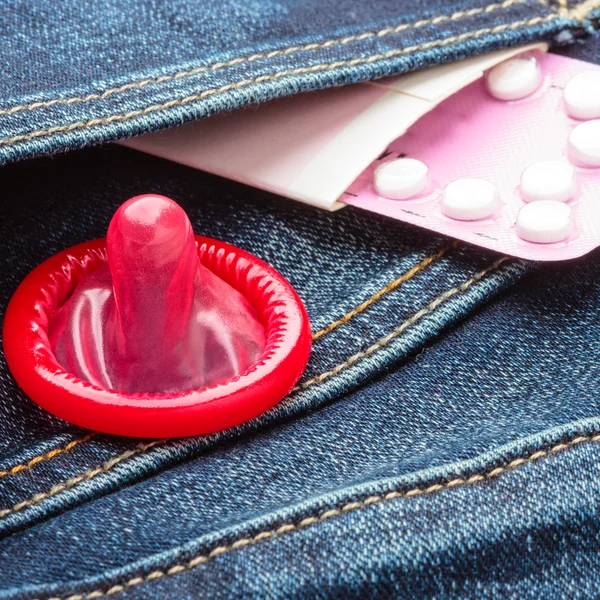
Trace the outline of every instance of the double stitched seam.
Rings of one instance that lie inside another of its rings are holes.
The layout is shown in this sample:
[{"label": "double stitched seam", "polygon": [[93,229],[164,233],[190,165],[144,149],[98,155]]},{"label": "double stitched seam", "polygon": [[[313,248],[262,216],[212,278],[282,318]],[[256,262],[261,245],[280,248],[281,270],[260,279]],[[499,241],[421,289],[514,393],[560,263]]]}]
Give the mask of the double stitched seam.
[{"label": "double stitched seam", "polygon": [[[473,283],[477,282],[507,259],[507,257],[503,257],[487,268],[481,271],[461,285],[451,289],[442,294],[425,308],[409,319],[393,332],[365,351],[353,356],[347,361],[333,370],[309,381],[291,391],[304,389],[321,381],[352,365],[362,357],[366,357],[387,344],[393,339],[398,336],[409,326],[417,321],[425,315],[432,312],[441,304],[456,294],[467,290]],[[19,503],[8,509],[0,510],[0,519],[39,503],[48,498],[70,489],[82,482],[90,480],[99,475],[106,473],[119,463],[131,457],[145,452],[154,446],[163,443],[167,440],[155,440],[149,443],[141,445],[134,449],[126,452],[115,458],[110,460],[100,467],[86,471],[83,475],[77,476],[54,486],[47,492],[37,494],[30,499]]]},{"label": "double stitched seam", "polygon": [[200,101],[208,97],[219,95],[227,92],[245,88],[255,84],[278,80],[285,77],[310,74],[333,70],[343,67],[350,67],[370,64],[419,51],[446,46],[483,36],[540,24],[547,23],[560,18],[559,14],[553,13],[543,17],[537,17],[529,19],[468,32],[441,40],[436,40],[369,56],[285,70],[244,80],[214,88],[192,95],[120,114],[116,114],[108,117],[76,122],[66,125],[59,125],[44,129],[0,139],[0,146],[9,146],[19,142],[28,141],[52,135],[58,133],[67,133],[79,130],[115,123],[125,122],[134,118]]},{"label": "double stitched seam", "polygon": [[138,445],[136,448],[127,451],[115,458],[108,461],[101,466],[87,471],[81,475],[69,479],[62,483],[56,485],[46,492],[36,494],[28,500],[15,504],[12,508],[0,510],[0,519],[9,515],[20,511],[28,507],[36,505],[46,499],[68,490],[85,481],[89,481],[99,475],[106,473],[118,464],[127,459],[134,456],[145,452],[154,446],[165,442],[167,440],[155,440],[148,443]]},{"label": "double stitched seam", "polygon": [[320,384],[325,380],[336,375],[347,368],[352,366],[358,361],[371,355],[382,348],[386,346],[395,339],[402,335],[405,330],[416,323],[425,316],[433,312],[442,304],[457,294],[465,292],[475,283],[479,281],[490,272],[498,268],[509,257],[502,257],[493,263],[492,265],[481,271],[468,280],[461,284],[448,290],[439,296],[428,305],[409,318],[393,331],[366,349],[355,354],[350,357],[344,362],[330,370],[308,380],[300,384],[291,390],[292,393],[304,390],[316,384]]},{"label": "double stitched seam", "polygon": [[494,3],[484,7],[455,12],[449,15],[440,15],[427,19],[422,19],[413,23],[401,24],[376,31],[371,31],[340,38],[336,38],[321,42],[292,46],[285,48],[233,59],[187,70],[180,71],[176,73],[132,82],[100,92],[63,99],[59,98],[19,105],[4,109],[0,109],[0,115],[9,115],[28,110],[32,110],[59,105],[68,105],[106,99],[112,95],[139,88],[186,78],[211,71],[215,71],[245,63],[303,52],[309,52],[336,46],[346,45],[353,42],[382,37],[403,32],[410,29],[415,29],[430,25],[434,25],[448,21],[457,21],[470,17],[499,10],[504,10],[514,5],[527,4],[530,0],[507,0],[501,3]]},{"label": "double stitched seam", "polygon": [[48,461],[59,455],[64,454],[69,452],[78,445],[86,442],[96,435],[96,433],[92,432],[79,439],[73,440],[64,447],[55,449],[44,454],[37,456],[25,463],[19,464],[7,470],[0,470],[0,478],[15,474],[22,471],[30,469],[40,462]]},{"label": "double stitched seam", "polygon": [[[380,290],[369,299],[348,313],[341,319],[333,323],[313,336],[313,340],[321,337],[341,325],[348,322],[351,318],[379,300],[385,294],[391,291],[403,282],[408,280],[424,269],[441,256],[449,249],[456,246],[456,242],[450,246],[443,248],[436,253],[426,258],[418,264],[391,283]],[[38,456],[25,463],[17,465],[7,470],[0,471],[0,478],[17,473],[21,471],[30,469],[37,464],[41,462],[50,460],[57,456],[68,452],[78,445],[88,441],[96,435],[96,432],[92,432],[79,439],[75,440],[71,442],[64,447],[53,450],[43,455]],[[0,518],[10,513],[0,512]],[[80,481],[71,483],[71,487]],[[30,505],[30,503],[18,509],[24,508]],[[48,494],[47,497],[55,494]],[[15,506],[21,506],[21,503]]]},{"label": "double stitched seam", "polygon": [[408,281],[441,257],[452,247],[456,247],[456,243],[442,248],[437,252],[426,258],[399,277],[374,294],[368,299],[363,302],[340,318],[329,325],[313,334],[312,337],[313,342],[336,329],[336,328],[349,322],[355,316],[365,311],[368,307],[377,302],[385,295],[394,290],[403,283]]},{"label": "double stitched seam", "polygon": [[446,490],[472,485],[493,479],[505,473],[584,443],[593,442],[600,442],[600,434],[591,436],[579,436],[567,442],[558,444],[547,450],[539,450],[526,457],[518,458],[503,466],[496,467],[488,471],[465,478],[459,477],[444,483],[435,484],[425,488],[416,487],[406,491],[393,491],[383,495],[373,495],[361,500],[352,501],[339,508],[333,508],[314,516],[307,517],[298,522],[290,522],[273,529],[263,531],[251,537],[241,538],[230,544],[219,546],[207,553],[199,555],[184,563],[178,564],[164,570],[155,570],[147,575],[133,578],[122,584],[118,584],[104,590],[95,590],[89,593],[71,595],[67,597],[54,597],[49,600],[89,600],[113,595],[145,583],[191,570],[218,556],[229,553],[234,550],[311,526],[316,525],[332,518],[377,504],[397,499],[407,499],[436,493]]}]

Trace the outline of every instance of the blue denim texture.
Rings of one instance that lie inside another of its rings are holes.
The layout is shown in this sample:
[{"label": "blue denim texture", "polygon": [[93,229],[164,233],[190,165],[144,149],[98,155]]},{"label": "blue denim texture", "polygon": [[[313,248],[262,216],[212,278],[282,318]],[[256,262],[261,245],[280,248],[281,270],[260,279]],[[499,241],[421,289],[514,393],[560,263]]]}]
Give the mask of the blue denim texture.
[{"label": "blue denim texture", "polygon": [[558,32],[585,30],[590,2],[571,2],[566,9],[553,0],[504,0],[483,2],[471,0],[412,2],[408,0],[380,0],[373,2],[350,0],[225,0],[220,2],[173,0],[135,0],[102,2],[10,0],[4,3],[0,24],[4,35],[0,53],[4,76],[0,82],[0,162],[4,162],[122,138],[282,96],[399,73],[493,49],[540,39],[552,39]]},{"label": "blue denim texture", "polygon": [[[84,432],[45,413],[19,391],[0,356],[0,598],[26,599],[159,598],[593,598],[598,596],[600,423],[596,390],[600,375],[600,252],[569,263],[539,266],[501,257],[351,207],[331,214],[122,148],[105,147],[5,166],[2,171],[5,192],[0,199],[0,316],[17,284],[39,262],[70,245],[104,235],[114,209],[129,196],[151,191],[174,197],[187,211],[197,232],[236,244],[269,262],[292,282],[308,308],[314,332],[320,332],[300,389],[255,421],[209,437],[166,441],[130,440]],[[0,51],[8,67],[0,86],[3,107],[89,95],[128,82],[300,44],[315,43],[462,11],[463,16],[410,27],[399,32],[288,53],[112,93],[104,98],[42,106],[0,115],[3,137],[94,119],[288,69],[358,59],[432,41],[435,46],[392,57],[249,84],[244,88],[106,125],[99,124],[0,145],[3,161],[90,145],[298,91],[380,76],[531,39],[553,39],[559,51],[598,62],[600,55],[597,21],[600,11],[570,4],[560,14],[557,4],[526,1],[485,8],[486,4],[426,2],[229,2],[219,3],[166,2],[8,4],[1,19],[10,35]],[[440,40],[494,27],[503,28],[443,46]],[[510,23],[549,17],[547,21],[510,27]]]},{"label": "blue denim texture", "polygon": [[[138,598],[251,597],[544,597],[593,582],[575,578],[573,572],[596,551],[596,446],[591,441],[531,463],[527,457],[598,430],[595,393],[600,351],[595,310],[600,294],[598,253],[569,264],[537,267],[508,259],[496,267],[497,255],[457,246],[426,232],[352,209],[329,214],[125,149],[107,148],[5,167],[6,184],[19,191],[19,203],[8,197],[2,200],[2,306],[23,274],[45,257],[66,245],[101,235],[120,200],[149,188],[176,198],[190,214],[197,230],[238,244],[265,258],[288,276],[306,302],[315,331],[331,323],[427,257],[448,248],[441,257],[344,324],[317,340],[305,381],[334,368],[391,333],[449,290],[459,290],[368,356],[291,396],[256,421],[217,435],[155,444],[100,435],[28,469],[0,477],[1,598],[62,598],[100,591],[179,566],[222,547],[226,552],[183,572],[136,584],[118,594]],[[43,412],[21,394],[2,364],[1,386],[2,468],[7,471],[85,434]],[[355,504],[396,491],[405,492],[485,474],[522,459],[510,473],[421,496],[376,501],[366,506]],[[250,543],[245,542],[283,527],[283,533]],[[459,286],[490,269],[467,288]],[[572,490],[562,498],[558,486]],[[303,519],[322,519],[301,527]],[[350,505],[342,515],[330,513]]]}]

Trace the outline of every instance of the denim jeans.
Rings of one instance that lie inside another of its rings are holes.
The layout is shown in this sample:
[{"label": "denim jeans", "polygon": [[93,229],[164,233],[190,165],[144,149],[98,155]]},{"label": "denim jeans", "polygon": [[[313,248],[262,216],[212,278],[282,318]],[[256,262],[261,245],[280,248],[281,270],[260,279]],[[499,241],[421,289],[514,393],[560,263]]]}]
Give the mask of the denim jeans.
[{"label": "denim jeans", "polygon": [[125,198],[151,191],[172,197],[186,209],[197,232],[241,246],[273,265],[291,281],[306,304],[313,327],[313,352],[299,389],[256,420],[211,436],[173,440],[130,440],[80,430],[43,412],[20,391],[0,360],[0,598],[40,599],[145,598],[414,598],[597,598],[600,558],[600,421],[595,387],[600,379],[600,252],[566,263],[537,265],[500,256],[349,207],[331,214],[113,145],[54,156],[38,156],[125,137],[286,94],[386,75],[534,39],[548,39],[558,51],[600,61],[597,2],[574,5],[511,0],[500,4],[319,1],[191,3],[130,0],[124,3],[9,2],[0,19],[9,36],[0,49],[8,71],[1,81],[0,151],[3,161],[38,157],[2,167],[4,193],[0,201],[0,314],[18,283],[39,262],[70,245],[104,235],[112,213]]}]

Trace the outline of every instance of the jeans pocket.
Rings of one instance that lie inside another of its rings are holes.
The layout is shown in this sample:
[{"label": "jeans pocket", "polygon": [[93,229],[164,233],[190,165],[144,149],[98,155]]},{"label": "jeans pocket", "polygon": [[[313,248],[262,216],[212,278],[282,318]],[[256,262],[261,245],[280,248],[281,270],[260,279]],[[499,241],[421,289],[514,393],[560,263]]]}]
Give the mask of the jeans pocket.
[{"label": "jeans pocket", "polygon": [[[561,32],[578,31],[596,6],[596,0],[574,3],[534,0],[506,0],[483,5],[474,1],[445,3],[434,1],[418,6],[407,0],[372,3],[340,2],[263,2],[241,8],[232,0],[218,4],[168,2],[151,11],[143,0],[129,0],[117,11],[99,4],[90,8],[71,1],[50,10],[43,1],[34,9],[18,7],[2,15],[3,29],[9,36],[2,52],[7,74],[0,85],[0,158],[3,162],[124,138],[282,96],[391,75],[504,47],[552,37]],[[21,39],[36,40],[28,49],[21,46]],[[135,27],[127,26],[127,15],[135,15]]]},{"label": "jeans pocket", "polygon": [[20,203],[4,200],[8,218],[2,222],[4,242],[2,300],[4,306],[18,281],[33,267],[54,252],[82,241],[102,236],[113,211],[123,199],[149,189],[172,196],[184,206],[198,232],[242,246],[274,266],[290,280],[306,304],[312,322],[314,348],[307,371],[293,392],[273,409],[252,422],[212,436],[160,444],[97,435],[82,442],[86,434],[46,414],[23,395],[2,363],[2,470],[10,475],[0,479],[0,532],[7,534],[40,519],[202,452],[234,437],[245,436],[276,423],[293,419],[345,395],[421,348],[441,331],[520,278],[527,268],[524,263],[462,248],[448,240],[350,208],[335,214],[277,199],[262,192],[117,147],[83,152],[51,160],[43,159],[6,168],[6,176],[20,191]]},{"label": "jeans pocket", "polygon": [[47,519],[29,523],[0,542],[5,568],[5,596],[10,598],[193,597],[201,592],[212,597],[306,598],[321,597],[555,597],[565,590],[582,589],[582,597],[593,597],[595,568],[581,573],[581,563],[597,564],[599,426],[595,394],[599,347],[592,332],[597,319],[599,252],[575,263],[545,267],[454,326],[434,343],[430,340],[418,354],[398,363],[390,362],[376,375],[334,401],[296,419],[272,420],[225,437],[174,441],[157,445],[44,502]]},{"label": "jeans pocket", "polygon": [[[1,361],[0,535],[5,556],[36,556],[28,565],[10,563],[2,592],[30,595],[16,579],[40,586],[35,593],[55,593],[45,585],[62,583],[65,597],[100,597],[141,577],[144,584],[181,571],[181,566],[236,549],[312,519],[335,522],[322,516],[368,498],[436,486],[490,472],[583,437],[594,439],[596,428],[579,426],[576,419],[593,414],[593,399],[587,394],[545,411],[543,392],[529,408],[523,394],[512,417],[505,412],[510,382],[488,377],[487,359],[500,348],[499,370],[509,354],[501,342],[530,345],[544,357],[545,333],[521,321],[517,332],[494,337],[494,328],[514,318],[506,309],[467,322],[468,335],[448,335],[433,354],[426,349],[505,290],[514,287],[533,266],[455,244],[439,236],[349,208],[334,215],[276,199],[268,194],[122,149],[93,150],[5,167],[5,189],[19,189],[18,196],[2,198],[1,311],[18,282],[41,260],[70,245],[104,235],[111,213],[125,198],[150,190],[172,196],[186,208],[197,231],[242,246],[270,263],[291,281],[307,305],[313,326],[314,351],[307,372],[291,395],[256,421],[209,437],[168,441],[127,440],[88,434],[48,416],[22,395]],[[433,3],[426,8],[383,1],[374,6],[320,2],[319,23],[310,15],[316,5],[268,4],[268,20],[246,8],[243,28],[236,20],[236,3],[225,3],[222,23],[215,15],[201,24],[203,36],[192,26],[194,5],[148,16],[136,1],[127,5],[139,14],[139,32],[125,28],[118,59],[105,42],[123,22],[100,18],[101,6],[84,15],[75,4],[39,14],[49,32],[65,10],[99,22],[97,36],[69,36],[67,29],[54,28],[70,53],[57,43],[41,55],[27,86],[8,76],[0,116],[0,159],[10,161],[117,139],[284,95],[388,75],[504,46],[581,29],[598,3],[573,4],[511,0],[487,5]],[[558,265],[543,276],[583,295],[560,296],[564,306],[578,307],[569,326],[552,311],[552,341],[591,310],[586,303],[595,294],[593,267],[574,275]],[[509,453],[475,472],[468,465],[479,454],[573,421],[571,438],[558,431],[524,453]],[[445,392],[465,389],[470,375],[464,364],[485,375],[486,387],[468,387],[484,415],[499,414],[496,420],[461,421],[460,412],[470,408],[466,397]],[[180,47],[169,63],[150,46],[181,27]],[[544,392],[531,356],[524,353],[521,387]],[[547,297],[538,289],[541,304],[533,317],[544,323]],[[262,454],[254,469],[245,468],[253,445]],[[73,592],[70,582],[97,578],[100,588],[87,583]],[[70,566],[53,559],[59,545]],[[527,305],[527,294],[520,293],[515,311]],[[156,35],[145,37],[148,23],[156,23]],[[424,469],[447,465],[443,472],[423,474]],[[352,415],[370,425],[368,430],[357,427]],[[145,588],[135,583],[130,593],[143,595]],[[11,73],[18,73],[20,63],[12,57]],[[364,451],[343,454],[355,444]],[[165,551],[171,557],[144,558]],[[384,572],[371,565],[370,577]],[[410,437],[419,427],[427,436]],[[116,572],[125,561],[135,566]],[[505,396],[492,394],[496,385]]]}]

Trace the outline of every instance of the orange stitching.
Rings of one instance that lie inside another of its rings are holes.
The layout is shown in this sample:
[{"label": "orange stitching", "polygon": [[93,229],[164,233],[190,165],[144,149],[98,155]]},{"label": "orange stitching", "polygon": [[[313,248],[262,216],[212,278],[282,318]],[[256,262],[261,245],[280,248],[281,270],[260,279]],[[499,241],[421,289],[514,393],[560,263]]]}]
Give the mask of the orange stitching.
[{"label": "orange stitching", "polygon": [[441,40],[436,40],[404,48],[391,50],[384,53],[349,60],[345,60],[286,70],[245,80],[204,91],[200,93],[135,110],[126,113],[113,115],[108,117],[76,122],[66,125],[60,125],[41,130],[0,139],[0,145],[12,145],[18,142],[27,141],[44,137],[58,133],[66,133],[82,129],[86,129],[108,124],[127,121],[137,117],[199,101],[211,96],[217,95],[230,91],[247,87],[251,85],[268,81],[274,81],[289,76],[309,74],[331,70],[341,67],[369,64],[422,50],[449,45],[455,42],[460,42],[486,35],[537,24],[546,23],[561,17],[557,14],[551,14],[544,17],[536,17],[526,21],[519,21],[464,33]]},{"label": "orange stitching", "polygon": [[423,270],[436,260],[440,258],[451,248],[458,244],[455,243],[450,246],[444,247],[434,254],[424,259],[408,271],[396,279],[374,294],[368,299],[346,314],[340,319],[335,321],[328,326],[318,331],[312,335],[312,340],[315,341],[321,337],[331,332],[339,326],[347,323],[355,316],[361,313],[374,303],[381,299],[382,296],[394,290],[401,284],[411,279],[418,273]]},{"label": "orange stitching", "polygon": [[21,471],[30,469],[37,464],[44,461],[48,461],[58,455],[66,453],[73,449],[76,446],[87,441],[97,434],[93,432],[81,438],[70,442],[64,447],[53,450],[43,455],[37,456],[26,463],[17,465],[7,470],[0,471],[0,478],[17,473]]},{"label": "orange stitching", "polygon": [[[85,595],[73,595],[63,600],[90,600],[114,594],[142,583],[188,570],[218,555],[240,547],[315,523],[361,506],[366,506],[377,501],[379,497],[370,497],[363,501],[351,503],[339,509],[333,509],[325,512],[319,517],[310,517],[303,520],[297,525],[291,523],[281,526],[277,530],[261,532],[252,538],[241,539],[228,546],[222,546],[211,551],[208,555],[196,557],[184,565],[176,565],[166,571],[155,571],[143,578],[139,577],[129,580],[124,586],[116,585],[105,591],[97,590]],[[366,350],[355,355],[334,369],[295,388],[291,392],[308,387],[331,376],[384,346],[425,315],[432,312],[441,304],[456,294],[466,291],[469,287],[506,261],[509,257],[502,257],[460,285],[450,289],[439,296],[425,308],[419,311],[394,331]],[[21,510],[74,487],[84,481],[88,481],[100,474],[106,473],[117,464],[130,457],[144,452],[154,446],[167,440],[156,440],[124,453],[101,466],[53,487],[47,492],[37,494],[29,500],[18,503],[11,508],[0,511],[0,518]],[[405,497],[436,491],[444,486],[436,485],[423,491],[415,489],[405,493]],[[386,500],[404,496],[398,492],[392,492],[381,498]],[[447,487],[459,486],[458,480],[448,483]],[[482,479],[479,475],[479,479],[471,478],[464,483],[471,483]],[[494,469],[487,477],[497,474],[498,469]],[[51,600],[61,600],[59,597]]]},{"label": "orange stitching", "polygon": [[370,355],[389,344],[392,340],[400,336],[406,329],[414,324],[428,314],[434,311],[443,303],[455,295],[464,292],[475,283],[482,279],[485,275],[499,267],[509,257],[502,257],[496,261],[490,266],[484,269],[460,285],[450,289],[439,296],[427,306],[416,313],[404,322],[393,331],[365,350],[355,354],[342,363],[332,369],[294,387],[291,392],[301,391],[313,385],[321,382],[331,377],[336,375],[341,371],[353,365],[360,360]]},{"label": "orange stitching", "polygon": [[155,440],[149,443],[138,445],[135,449],[127,451],[115,458],[108,461],[98,468],[88,470],[82,475],[71,478],[64,482],[53,486],[48,492],[38,493],[28,500],[19,503],[8,509],[0,510],[0,518],[3,518],[11,514],[19,511],[27,507],[35,505],[47,498],[54,496],[64,491],[71,489],[80,483],[91,480],[98,475],[103,474],[107,472],[119,463],[126,459],[146,451],[157,444],[165,442],[167,440]]},{"label": "orange stitching", "polygon": [[500,475],[554,454],[564,451],[582,443],[600,442],[600,434],[590,436],[579,436],[565,443],[560,443],[547,450],[538,450],[527,457],[514,459],[505,466],[496,467],[486,472],[465,478],[459,477],[441,484],[434,484],[424,488],[416,487],[404,492],[393,491],[383,495],[372,495],[363,500],[349,502],[340,508],[332,508],[318,515],[305,518],[297,523],[289,522],[275,529],[263,531],[251,537],[241,538],[230,544],[219,546],[205,554],[197,556],[187,562],[175,565],[165,570],[156,570],[145,576],[131,579],[121,585],[115,585],[106,590],[97,590],[84,594],[77,594],[62,598],[54,597],[49,600],[90,600],[116,594],[144,583],[188,571],[216,557],[237,549],[308,527],[338,516],[379,503],[397,499],[405,499],[434,494],[442,491],[475,484],[497,478]]},{"label": "orange stitching", "polygon": [[[341,325],[346,323],[355,315],[363,311],[370,305],[377,301],[385,294],[393,290],[401,283],[408,280],[439,258],[449,249],[456,246],[456,242],[450,246],[443,248],[435,254],[428,257],[397,279],[375,294],[341,319],[331,324],[325,329],[320,331],[313,335],[313,340],[317,339]],[[53,450],[43,455],[35,457],[25,464],[20,464],[15,466],[8,470],[0,471],[0,478],[31,468],[40,462],[50,460],[56,456],[68,452],[76,446],[82,443],[86,442],[98,433],[92,432],[80,439],[72,441],[63,448]]]},{"label": "orange stitching", "polygon": [[228,61],[178,72],[174,74],[140,80],[109,89],[101,93],[93,93],[82,97],[78,96],[65,99],[58,98],[46,101],[39,101],[24,105],[19,105],[6,109],[0,109],[0,115],[9,115],[27,110],[34,110],[55,105],[82,103],[97,100],[102,100],[112,95],[133,89],[141,88],[153,84],[158,84],[193,76],[210,71],[214,71],[244,63],[251,62],[261,59],[268,59],[300,52],[322,49],[337,45],[345,45],[352,42],[399,33],[412,28],[418,28],[447,21],[455,21],[484,13],[489,13],[499,9],[505,9],[517,4],[525,4],[529,0],[506,0],[501,3],[495,3],[484,7],[455,12],[449,15],[441,15],[433,18],[420,20],[411,24],[404,24],[342,38],[331,39],[324,42],[312,43],[263,53],[259,53],[245,57],[239,57]]},{"label": "orange stitching", "polygon": [[[336,374],[343,369],[355,363],[361,358],[369,355],[388,344],[391,340],[398,336],[408,327],[427,314],[434,311],[438,306],[454,295],[465,291],[472,285],[509,258],[503,257],[462,284],[442,294],[425,308],[418,312],[390,334],[366,350],[355,355],[334,369],[308,381],[292,390],[292,392],[306,388]],[[106,473],[117,464],[128,458],[146,451],[152,447],[166,440],[155,440],[149,443],[139,446],[133,450],[127,451],[115,458],[110,460],[100,467],[86,471],[83,475],[77,476],[54,486],[47,492],[39,493],[28,500],[23,501],[8,509],[0,510],[0,519],[30,506],[35,505],[47,498],[54,496],[75,486],[84,481],[88,481],[98,475]]]}]

